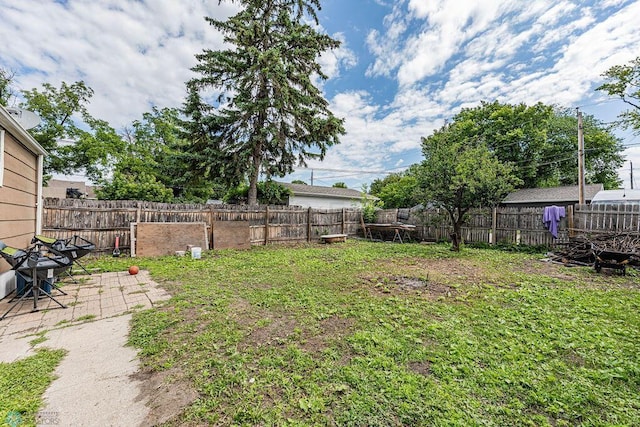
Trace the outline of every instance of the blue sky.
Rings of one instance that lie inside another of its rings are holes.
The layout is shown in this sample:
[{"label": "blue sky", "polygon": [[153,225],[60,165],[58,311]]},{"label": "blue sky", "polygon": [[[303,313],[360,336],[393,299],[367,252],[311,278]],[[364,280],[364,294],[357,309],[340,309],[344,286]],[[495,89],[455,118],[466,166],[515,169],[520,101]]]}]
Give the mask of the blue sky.
[{"label": "blue sky", "polygon": [[[330,185],[341,180],[354,189],[421,160],[420,138],[429,135],[463,107],[472,107],[484,100],[531,104],[539,101],[566,107],[578,108],[607,122],[612,121],[625,105],[593,91],[602,81],[601,74],[613,65],[623,64],[640,55],[640,0],[531,0],[323,0],[319,28],[344,42],[341,47],[319,59],[330,79],[320,84],[335,113],[345,119],[346,132],[341,144],[330,149],[324,162],[311,162],[315,185]],[[0,66],[15,71],[17,87],[26,90],[46,82],[59,86],[61,81],[83,80],[96,91],[88,110],[96,117],[109,121],[116,129],[126,125],[154,106],[179,107],[185,95],[184,82],[190,78],[195,54],[206,48],[222,48],[222,38],[205,23],[203,16],[223,18],[235,12],[237,6],[229,2],[186,0],[65,0],[0,0],[0,40],[9,41],[0,52]],[[640,177],[640,137],[622,130],[616,132],[629,147],[625,152],[628,160],[620,173],[628,189],[629,161],[634,161],[636,177]],[[310,183],[311,169],[302,169],[284,180],[302,179]]]}]

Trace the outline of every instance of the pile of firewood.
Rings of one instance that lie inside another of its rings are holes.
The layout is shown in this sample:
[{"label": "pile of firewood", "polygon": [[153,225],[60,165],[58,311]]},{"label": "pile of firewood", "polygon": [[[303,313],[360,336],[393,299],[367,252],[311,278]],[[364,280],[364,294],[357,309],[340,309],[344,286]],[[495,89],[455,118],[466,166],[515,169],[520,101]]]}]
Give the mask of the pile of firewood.
[{"label": "pile of firewood", "polygon": [[603,233],[596,235],[584,236],[584,235],[571,238],[569,242],[564,244],[558,244],[553,253],[549,254],[552,261],[561,262],[565,264],[582,265],[593,265],[595,258],[595,254],[603,252],[613,252],[630,254],[630,265],[640,266],[640,236],[633,236],[626,234]]}]

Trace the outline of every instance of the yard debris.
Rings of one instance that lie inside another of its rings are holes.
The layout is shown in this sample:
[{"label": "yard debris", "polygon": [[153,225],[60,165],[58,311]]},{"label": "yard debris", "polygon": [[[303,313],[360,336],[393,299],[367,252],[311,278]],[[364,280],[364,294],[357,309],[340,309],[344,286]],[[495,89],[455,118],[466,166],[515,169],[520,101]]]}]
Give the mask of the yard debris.
[{"label": "yard debris", "polygon": [[569,242],[557,245],[556,250],[548,255],[550,261],[557,262],[567,265],[588,266],[594,265],[596,258],[596,254],[604,252],[611,253],[629,254],[629,265],[638,267],[640,264],[640,236],[633,236],[628,234],[612,233],[603,233],[589,236],[582,235],[571,238]]}]

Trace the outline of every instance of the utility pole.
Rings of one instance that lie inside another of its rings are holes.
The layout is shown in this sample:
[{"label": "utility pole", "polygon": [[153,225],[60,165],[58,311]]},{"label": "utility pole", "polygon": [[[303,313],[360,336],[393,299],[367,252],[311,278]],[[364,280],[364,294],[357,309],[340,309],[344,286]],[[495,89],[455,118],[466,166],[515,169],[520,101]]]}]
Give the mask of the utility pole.
[{"label": "utility pole", "polygon": [[311,180],[311,186],[315,185],[314,184],[314,176],[313,172],[314,172],[312,168],[311,173],[311,177],[310,182]]},{"label": "utility pole", "polygon": [[630,162],[630,188],[633,189],[634,189],[634,185],[633,168],[633,164],[634,163]]},{"label": "utility pole", "polygon": [[585,202],[585,187],[584,144],[584,140],[583,123],[582,114],[577,107],[578,127],[578,174],[579,204],[584,206]]}]

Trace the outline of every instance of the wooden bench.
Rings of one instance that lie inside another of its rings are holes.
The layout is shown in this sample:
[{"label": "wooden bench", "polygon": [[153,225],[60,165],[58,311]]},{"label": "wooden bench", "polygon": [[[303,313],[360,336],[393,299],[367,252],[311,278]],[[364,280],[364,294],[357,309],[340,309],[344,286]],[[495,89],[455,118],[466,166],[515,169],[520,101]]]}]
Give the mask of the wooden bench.
[{"label": "wooden bench", "polygon": [[322,235],[321,234],[320,239],[322,243],[329,243],[346,242],[347,238],[347,234],[330,234],[328,235]]}]

